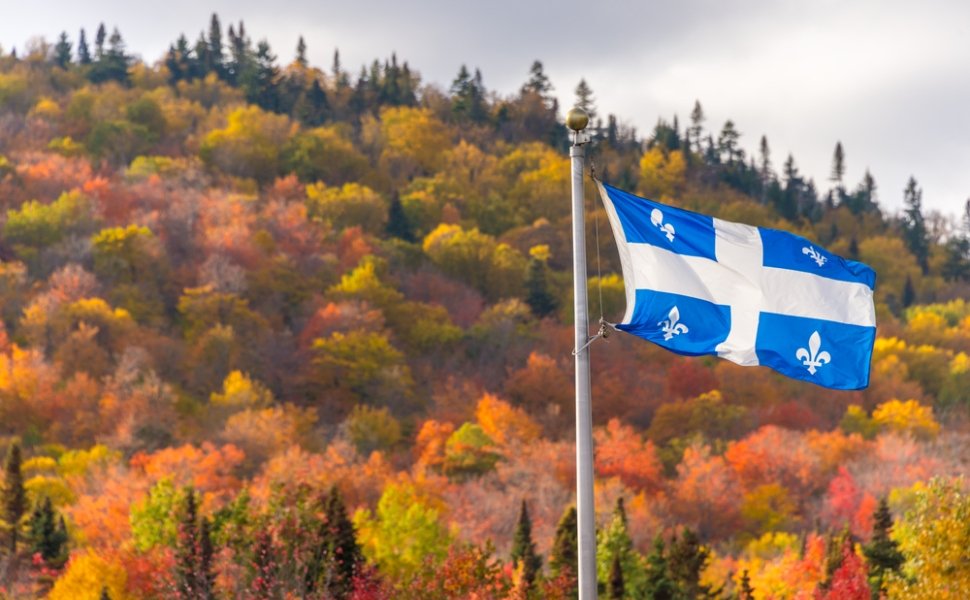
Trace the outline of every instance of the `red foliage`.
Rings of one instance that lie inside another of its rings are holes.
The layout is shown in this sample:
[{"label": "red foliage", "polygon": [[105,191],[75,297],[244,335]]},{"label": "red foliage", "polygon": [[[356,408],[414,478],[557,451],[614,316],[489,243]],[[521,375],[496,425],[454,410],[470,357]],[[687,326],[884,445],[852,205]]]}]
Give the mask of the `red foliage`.
[{"label": "red foliage", "polygon": [[821,600],[870,600],[871,592],[867,580],[867,570],[866,566],[857,554],[853,551],[850,543],[846,543],[842,552],[842,564],[835,572],[827,591],[816,590],[816,599]]},{"label": "red foliage", "polygon": [[346,271],[354,267],[366,256],[372,254],[373,249],[366,239],[362,229],[358,226],[346,228],[340,235],[337,246],[337,253],[339,265],[342,271]]},{"label": "red foliage", "polygon": [[667,373],[666,390],[671,397],[685,399],[692,398],[709,391],[718,389],[718,382],[714,372],[700,360],[695,358],[680,358],[668,366]]},{"label": "red foliage", "polygon": [[594,432],[595,442],[595,469],[598,477],[618,477],[625,485],[633,490],[654,493],[659,492],[663,484],[662,466],[657,456],[656,449],[651,441],[645,441],[631,427],[622,425],[618,419],[611,419],[605,428],[598,429]]}]

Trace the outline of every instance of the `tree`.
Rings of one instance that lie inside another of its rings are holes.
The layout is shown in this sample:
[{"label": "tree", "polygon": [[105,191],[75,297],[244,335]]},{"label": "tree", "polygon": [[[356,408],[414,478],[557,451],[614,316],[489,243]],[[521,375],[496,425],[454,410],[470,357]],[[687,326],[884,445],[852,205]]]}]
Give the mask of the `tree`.
[{"label": "tree", "polygon": [[733,121],[727,120],[718,138],[717,147],[719,154],[723,156],[725,161],[729,166],[739,162],[743,162],[744,156],[744,151],[738,147],[740,134],[735,127]]},{"label": "tree", "polygon": [[875,600],[886,591],[886,581],[889,575],[898,573],[905,560],[904,556],[899,550],[899,543],[891,537],[893,525],[893,519],[885,497],[880,500],[877,510],[873,516],[873,531],[871,540],[861,548],[869,566],[869,582]]},{"label": "tree", "polygon": [[613,556],[609,577],[607,584],[607,597],[611,600],[623,600],[625,597],[625,592],[621,559],[620,555],[617,554]]},{"label": "tree", "polygon": [[522,89],[522,93],[533,93],[545,99],[550,92],[552,91],[553,87],[548,77],[544,72],[544,68],[541,61],[535,59],[530,68],[530,75],[528,80],[524,85]]},{"label": "tree", "polygon": [[843,148],[841,142],[837,142],[834,152],[831,172],[830,177],[830,181],[834,182],[837,190],[841,198],[845,193],[844,189],[845,159]]},{"label": "tree", "polygon": [[63,518],[54,511],[50,498],[45,496],[44,501],[36,506],[30,518],[28,525],[29,532],[27,538],[31,552],[40,554],[47,564],[56,567],[62,566],[67,561],[67,548],[68,536]]},{"label": "tree", "polygon": [[416,241],[414,231],[401,202],[399,193],[395,191],[392,197],[388,210],[386,233],[390,236],[409,242]]},{"label": "tree", "polygon": [[[688,143],[687,148],[689,152],[701,152],[700,146],[703,133],[703,124],[705,117],[700,101],[696,100],[690,116],[691,120],[691,124],[687,131],[687,136]],[[692,143],[694,147],[691,147]]]},{"label": "tree", "polygon": [[103,22],[101,22],[96,32],[95,45],[95,56],[96,62],[100,63],[100,62],[104,56],[104,45],[107,35],[106,29]]},{"label": "tree", "polygon": [[8,548],[11,554],[15,554],[17,549],[19,529],[21,520],[26,510],[26,497],[23,474],[21,470],[22,460],[22,454],[20,444],[16,441],[10,444],[4,465],[4,474],[2,492],[2,516],[4,524],[8,531]]},{"label": "tree", "polygon": [[190,488],[186,493],[178,528],[175,552],[175,590],[181,600],[211,600],[214,596],[214,575],[212,562],[213,552],[210,534],[210,526],[207,519],[199,519],[195,492]]},{"label": "tree", "polygon": [[352,591],[354,582],[359,575],[364,564],[364,560],[361,548],[357,541],[355,528],[348,516],[341,494],[336,486],[332,486],[326,502],[325,511],[327,534],[324,538],[330,559],[327,589],[330,594],[339,599],[346,597]]},{"label": "tree", "polygon": [[922,213],[922,191],[919,187],[914,177],[910,177],[904,191],[904,201],[903,236],[909,249],[916,258],[924,274],[928,273],[929,243],[929,237],[924,217]]},{"label": "tree", "polygon": [[600,586],[608,587],[614,558],[619,558],[623,579],[623,584],[626,596],[634,598],[649,597],[647,577],[642,556],[637,552],[629,535],[628,524],[622,497],[619,497],[615,506],[609,524],[597,533],[597,550],[596,554],[597,570],[597,578]]},{"label": "tree", "polygon": [[567,573],[575,579],[578,575],[578,544],[577,511],[575,505],[567,507],[557,525],[549,560],[550,571],[554,577]]},{"label": "tree", "polygon": [[86,37],[86,33],[83,27],[80,31],[77,51],[78,57],[78,63],[83,66],[91,64],[92,60]]},{"label": "tree", "polygon": [[255,535],[250,588],[251,597],[255,600],[271,600],[280,596],[278,574],[279,566],[271,532],[264,527],[259,530]]},{"label": "tree", "polygon": [[742,573],[739,587],[738,600],[754,600],[754,590],[751,585],[749,573],[746,568]]},{"label": "tree", "polygon": [[521,565],[523,580],[527,589],[533,589],[540,572],[542,564],[542,557],[537,553],[535,543],[532,539],[532,527],[526,501],[522,499],[519,516],[514,533],[510,558],[515,566]]},{"label": "tree", "polygon": [[225,74],[221,24],[217,14],[213,13],[211,17],[205,57],[206,61],[204,68],[206,72],[214,72],[222,79]]},{"label": "tree", "polygon": [[593,92],[583,77],[578,84],[575,90],[576,99],[575,106],[584,110],[588,115],[591,123],[594,122],[597,114],[593,97]]},{"label": "tree", "polygon": [[[545,257],[534,252],[530,252],[532,255],[529,261],[525,284],[526,290],[526,302],[530,307],[535,315],[540,318],[548,316],[556,311],[558,304],[557,298],[550,288],[547,274],[548,268]],[[544,253],[548,256],[548,247]]]},{"label": "tree", "polygon": [[654,541],[653,548],[646,558],[645,581],[645,597],[657,600],[674,600],[678,595],[679,590],[677,585],[670,575],[664,542],[661,537],[657,536]]},{"label": "tree", "polygon": [[307,67],[308,63],[306,55],[306,51],[307,47],[303,36],[300,34],[298,41],[296,52],[296,57],[295,59],[297,64],[302,67]]},{"label": "tree", "polygon": [[689,528],[684,530],[679,537],[675,534],[671,541],[668,556],[668,567],[672,578],[678,585],[687,598],[696,599],[714,597],[709,586],[700,584],[700,577],[710,557],[710,550],[702,545],[696,534]]},{"label": "tree", "polygon": [[485,104],[485,90],[482,84],[480,71],[476,69],[473,78],[463,63],[450,89],[452,102],[451,110],[458,120],[466,120],[476,123],[484,121],[487,117],[487,112]]},{"label": "tree", "polygon": [[72,45],[69,40],[66,32],[62,32],[59,37],[54,49],[54,63],[60,68],[65,69],[70,65],[72,57]]}]

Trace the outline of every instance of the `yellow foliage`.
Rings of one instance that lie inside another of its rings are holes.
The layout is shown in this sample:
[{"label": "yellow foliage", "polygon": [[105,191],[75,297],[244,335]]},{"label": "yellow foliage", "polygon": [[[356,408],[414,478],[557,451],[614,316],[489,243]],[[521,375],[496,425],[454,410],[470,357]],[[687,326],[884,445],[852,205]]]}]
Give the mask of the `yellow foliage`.
[{"label": "yellow foliage", "polygon": [[30,116],[37,117],[44,119],[51,120],[57,118],[61,113],[61,107],[53,100],[46,97],[41,97],[30,111]]},{"label": "yellow foliage", "polygon": [[665,196],[674,197],[678,195],[685,185],[686,164],[681,151],[673,151],[665,152],[658,145],[645,153],[640,160],[640,179],[637,190],[648,197],[657,198]]},{"label": "yellow foliage", "polygon": [[72,503],[75,499],[75,495],[65,481],[59,477],[55,477],[43,475],[37,475],[27,480],[24,485],[28,498],[28,505],[33,505],[43,501],[44,498],[49,498],[55,507],[65,506]]},{"label": "yellow foliage", "polygon": [[249,375],[236,370],[232,372],[224,379],[222,393],[214,392],[210,395],[210,401],[213,405],[236,408],[262,408],[272,405],[274,400],[272,392],[258,381],[254,381]]},{"label": "yellow foliage", "polygon": [[377,234],[382,231],[386,220],[387,206],[379,194],[370,188],[356,183],[348,183],[340,187],[329,187],[321,182],[306,186],[308,214],[313,218],[322,220],[331,224],[334,229],[340,230],[354,226],[359,226],[369,233]]},{"label": "yellow foliage", "polygon": [[883,429],[897,433],[908,434],[918,439],[933,439],[939,431],[940,425],[934,420],[932,407],[921,406],[918,401],[911,399],[904,402],[894,399],[878,406],[873,412],[872,418],[875,423]]},{"label": "yellow foliage", "polygon": [[101,556],[92,550],[88,550],[71,558],[64,573],[56,581],[47,600],[99,600],[102,591],[105,587],[113,600],[127,600],[132,597],[126,592],[127,574],[123,566],[117,562]]},{"label": "yellow foliage", "polygon": [[383,143],[383,150],[380,161],[395,180],[402,180],[419,173],[433,173],[443,165],[444,153],[449,147],[450,138],[446,127],[429,109],[406,107],[384,107],[380,113],[380,136]]}]

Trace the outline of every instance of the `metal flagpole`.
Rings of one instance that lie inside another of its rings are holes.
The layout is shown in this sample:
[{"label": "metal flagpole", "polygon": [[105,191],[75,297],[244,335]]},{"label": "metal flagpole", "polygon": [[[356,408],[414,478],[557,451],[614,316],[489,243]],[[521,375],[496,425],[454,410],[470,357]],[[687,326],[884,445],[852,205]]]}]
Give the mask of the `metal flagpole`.
[{"label": "metal flagpole", "polygon": [[592,439],[590,377],[587,284],[584,203],[584,170],[585,144],[590,141],[590,135],[584,131],[590,121],[587,113],[579,108],[572,108],[567,115],[566,124],[572,131],[572,144],[570,148],[571,168],[574,282],[575,362],[576,419],[577,515],[578,539],[578,583],[580,600],[596,600],[597,594],[595,520],[593,485],[593,454]]}]

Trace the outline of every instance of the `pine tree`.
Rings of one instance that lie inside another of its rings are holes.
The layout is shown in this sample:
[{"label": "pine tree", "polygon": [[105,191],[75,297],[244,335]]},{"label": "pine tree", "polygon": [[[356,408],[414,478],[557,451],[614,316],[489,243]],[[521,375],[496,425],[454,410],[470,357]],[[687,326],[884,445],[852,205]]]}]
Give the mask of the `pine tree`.
[{"label": "pine tree", "polygon": [[730,165],[743,160],[743,152],[739,147],[739,142],[740,134],[736,129],[732,120],[727,120],[718,138],[718,152],[725,157],[725,162]]},{"label": "pine tree", "polygon": [[69,40],[66,32],[62,32],[54,49],[54,63],[61,68],[65,69],[70,65],[72,58],[72,45]]},{"label": "pine tree", "polygon": [[225,76],[224,62],[224,55],[221,24],[217,14],[213,13],[210,20],[207,54],[209,60],[208,69],[217,73],[221,79]]},{"label": "pine tree", "polygon": [[929,243],[929,238],[922,210],[922,191],[919,187],[914,177],[910,177],[904,191],[904,205],[905,203],[903,226],[904,239],[910,250],[916,258],[924,274],[928,273]]},{"label": "pine tree", "polygon": [[416,238],[409,220],[404,210],[400,198],[399,193],[395,190],[392,196],[388,212],[388,219],[386,229],[387,235],[409,242],[414,242]]},{"label": "pine tree", "polygon": [[607,584],[607,597],[612,600],[623,600],[625,596],[623,573],[620,555],[614,555],[610,570],[609,578]]},{"label": "pine tree", "polygon": [[541,568],[542,562],[541,556],[537,553],[535,544],[532,538],[531,523],[526,502],[523,498],[521,505],[520,512],[513,539],[513,543],[510,556],[513,564],[517,566],[521,563],[523,570],[523,579],[527,588],[532,589]]},{"label": "pine tree", "polygon": [[87,43],[85,30],[82,28],[80,31],[77,51],[79,64],[83,65],[87,65],[91,64],[92,60],[89,48]]},{"label": "pine tree", "polygon": [[711,588],[700,583],[700,576],[710,556],[710,550],[700,544],[700,540],[691,529],[685,529],[680,536],[674,535],[671,541],[668,557],[669,570],[673,579],[689,598],[704,598],[711,597]]},{"label": "pine tree", "polygon": [[890,573],[898,573],[905,560],[904,555],[899,551],[898,542],[890,537],[893,525],[893,519],[886,499],[882,498],[876,511],[873,516],[873,531],[871,540],[861,548],[869,567],[869,581],[872,591],[873,599],[877,600],[884,591],[886,576]]},{"label": "pine tree", "polygon": [[22,455],[19,443],[14,442],[10,445],[5,461],[2,494],[2,519],[8,529],[8,549],[11,554],[16,554],[20,524],[26,510],[26,497],[23,476],[21,468],[22,462]]},{"label": "pine tree", "polygon": [[552,575],[558,577],[564,570],[568,570],[575,578],[578,574],[578,540],[577,511],[575,506],[570,506],[565,511],[558,522],[549,559],[549,564]]}]

